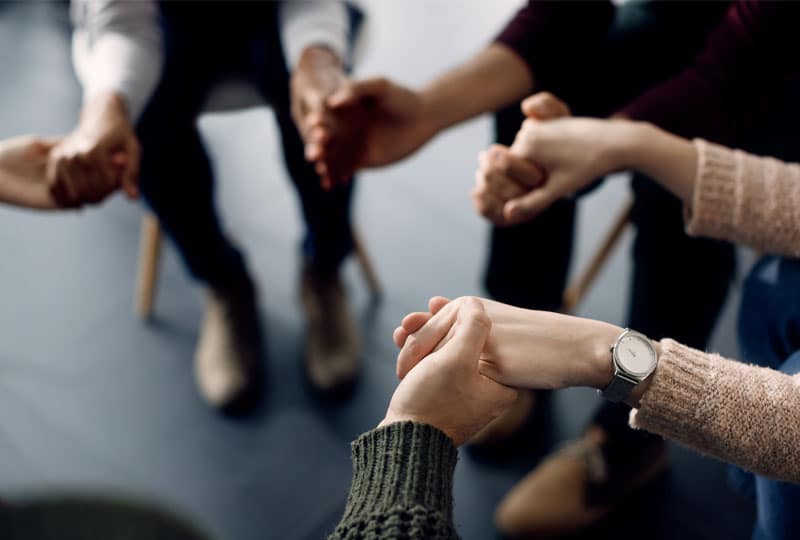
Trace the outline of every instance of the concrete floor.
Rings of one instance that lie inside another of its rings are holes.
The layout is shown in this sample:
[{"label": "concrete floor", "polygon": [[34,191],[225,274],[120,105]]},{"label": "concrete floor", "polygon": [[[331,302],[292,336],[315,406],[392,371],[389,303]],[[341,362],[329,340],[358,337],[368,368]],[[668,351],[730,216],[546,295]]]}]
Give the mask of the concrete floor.
[{"label": "concrete floor", "polygon": [[[222,540],[322,538],[339,519],[350,480],[349,441],[379,421],[394,387],[392,329],[405,313],[423,307],[429,295],[479,294],[488,228],[473,212],[467,196],[478,151],[490,143],[489,118],[481,118],[443,135],[406,162],[361,176],[355,214],[387,291],[383,304],[372,306],[356,267],[347,266],[348,285],[363,325],[367,363],[354,399],[338,406],[319,402],[306,390],[299,365],[303,335],[296,295],[298,264],[296,243],[302,232],[295,199],[281,164],[272,115],[265,107],[203,118],[200,122],[220,174],[220,203],[227,227],[248,253],[250,266],[258,279],[269,339],[267,398],[255,415],[239,420],[224,419],[206,408],[196,393],[191,375],[191,359],[201,313],[200,290],[189,279],[169,246],[161,270],[156,318],[146,325],[133,319],[132,299],[141,207],[117,197],[97,209],[61,214],[42,214],[0,207],[0,281],[3,285],[0,323],[0,495],[15,497],[54,492],[118,493],[159,502],[192,518]],[[71,68],[64,6],[40,2],[0,4],[0,137],[27,132],[54,134],[71,129],[81,99]],[[453,1],[443,0],[372,1],[370,45],[357,72],[362,75],[385,73],[412,85],[420,84],[484,44],[520,2],[464,0],[458,3],[459,18],[453,18]],[[674,447],[674,467],[664,480],[644,493],[631,508],[587,534],[585,538],[640,538],[689,539],[743,539],[749,537],[753,509],[726,487],[724,466]],[[509,454],[487,457],[463,452],[456,478],[456,521],[463,539],[493,538],[492,510],[507,489],[554,445],[579,433],[597,400],[595,392],[578,389],[553,395],[550,416]],[[584,315],[621,323],[625,304],[630,237],[626,238],[580,310]],[[583,202],[576,265],[581,266],[627,192],[624,181],[609,182]],[[733,298],[716,334],[714,349],[734,355]]]}]

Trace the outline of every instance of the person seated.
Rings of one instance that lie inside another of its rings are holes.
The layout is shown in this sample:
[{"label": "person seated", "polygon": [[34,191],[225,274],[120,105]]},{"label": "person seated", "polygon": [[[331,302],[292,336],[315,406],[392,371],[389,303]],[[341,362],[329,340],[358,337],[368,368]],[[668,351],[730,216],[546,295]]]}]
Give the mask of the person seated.
[{"label": "person seated", "polygon": [[[564,97],[580,116],[622,116],[646,121],[685,137],[696,137],[791,161],[800,161],[797,126],[800,116],[796,98],[800,89],[800,61],[793,53],[799,4],[788,2],[639,2],[551,2],[532,0],[525,2],[493,42],[456,67],[446,71],[418,90],[381,77],[348,83],[328,101],[338,111],[362,102],[373,111],[358,138],[350,145],[353,168],[382,166],[403,159],[449,128],[482,113],[495,112],[494,134],[498,143],[492,153],[499,164],[531,173],[531,165],[507,152],[524,120],[518,102],[535,91],[547,90]],[[633,241],[631,277],[625,322],[655,338],[670,337],[701,350],[706,347],[735,277],[736,255],[730,243],[685,235],[680,201],[639,172],[631,177]],[[492,299],[525,308],[559,311],[562,303],[574,241],[577,198],[562,198],[532,219],[493,219],[484,282]],[[628,406],[604,403],[593,416],[585,436],[602,429],[608,441],[603,447],[609,459],[629,466],[612,469],[607,479],[605,507],[623,508],[623,502],[667,469],[668,459],[637,463],[636,456],[647,453],[668,457],[667,447],[660,438],[627,429]],[[578,504],[577,495],[592,481],[575,461],[565,457],[544,476],[537,470],[520,482],[521,490],[530,482],[548,482],[560,509],[525,527],[557,529],[563,535],[606,516]],[[470,444],[500,443],[524,427],[537,395],[523,392],[516,406]],[[506,535],[524,534],[516,519],[497,525]],[[686,266],[680,258],[662,256],[665,252],[686,254],[696,262]],[[686,304],[693,303],[692,317],[683,316]],[[341,151],[330,152],[342,161]]]},{"label": "person seated", "polygon": [[[243,255],[222,226],[215,203],[215,177],[213,165],[196,123],[215,84],[231,75],[243,77],[254,86],[274,111],[288,175],[295,185],[307,232],[300,250],[299,298],[306,317],[307,335],[304,368],[313,387],[326,395],[344,395],[356,382],[360,369],[360,343],[357,327],[338,269],[354,248],[350,218],[351,186],[322,186],[319,171],[305,159],[321,141],[313,138],[323,125],[338,136],[347,136],[347,130],[324,105],[325,99],[347,81],[349,42],[361,16],[342,2],[187,2],[98,0],[72,0],[73,58],[85,101],[76,127],[54,151],[53,161],[59,165],[52,181],[68,186],[85,175],[106,176],[111,152],[121,153],[128,161],[121,187],[130,197],[142,196],[177,249],[191,275],[206,288],[205,314],[194,357],[194,370],[199,391],[208,404],[224,412],[246,412],[257,402],[263,387],[263,334],[256,287]],[[266,144],[256,135],[251,144]]]},{"label": "person seated", "polygon": [[[508,388],[555,389],[578,386],[598,388],[610,402],[624,402],[633,407],[630,425],[755,473],[759,516],[752,536],[758,540],[796,538],[800,532],[800,518],[794,510],[800,499],[800,344],[795,336],[793,353],[777,362],[762,357],[762,365],[747,365],[688,347],[668,338],[656,342],[634,331],[600,321],[514,307],[494,301],[467,297],[452,301],[439,297],[431,299],[428,311],[408,314],[393,335],[401,349],[397,361],[398,385],[383,422],[353,443],[353,482],[343,518],[331,538],[457,538],[452,519],[452,481],[457,447],[512,404],[515,398]],[[743,243],[769,253],[800,257],[800,166],[728,149],[702,140],[688,141],[640,121],[563,118],[543,121],[527,119],[510,151],[541,166],[545,181],[502,204],[502,212],[512,216],[534,215],[560,198],[576,192],[606,173],[630,168],[643,172],[684,201],[687,233]],[[498,520],[507,523],[527,513],[535,517],[555,511],[553,499],[534,482],[512,492],[498,510]],[[610,472],[601,449],[605,434],[596,429],[562,452],[600,481]],[[479,207],[493,197],[501,197],[508,184],[489,175],[484,156],[474,196]],[[791,330],[770,319],[764,307],[752,316],[774,323],[772,334],[783,347],[792,348]],[[522,105],[529,113],[546,102],[565,110],[565,105],[546,95],[535,95]],[[575,496],[591,508],[591,487]],[[789,302],[799,306],[796,288],[784,291]],[[555,457],[538,468],[548,469]]]}]

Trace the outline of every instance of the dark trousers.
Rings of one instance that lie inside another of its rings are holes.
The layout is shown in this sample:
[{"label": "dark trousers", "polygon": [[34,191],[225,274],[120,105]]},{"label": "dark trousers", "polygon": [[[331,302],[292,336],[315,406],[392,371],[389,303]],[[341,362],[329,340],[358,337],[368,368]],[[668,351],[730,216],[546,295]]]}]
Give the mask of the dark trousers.
[{"label": "dark trousers", "polygon": [[[208,156],[199,135],[196,122],[209,92],[222,77],[233,74],[250,80],[274,110],[281,137],[285,164],[298,192],[307,230],[303,251],[321,271],[335,271],[353,247],[349,216],[352,184],[329,191],[323,190],[313,166],[305,161],[303,143],[290,115],[289,74],[282,52],[276,14],[276,3],[162,2],[161,6],[165,40],[166,60],[163,77],[138,126],[142,150],[141,190],[146,200],[177,247],[192,275],[209,286],[218,289],[245,276],[244,258],[224,234],[214,203],[214,180]],[[251,143],[258,146],[261,142],[255,135]]]},{"label": "dark trousers", "polygon": [[[756,264],[744,284],[738,327],[742,361],[767,367],[792,375],[800,374],[800,260],[775,257],[765,257]],[[734,469],[731,476],[741,491],[754,496],[758,513],[753,535],[753,540],[787,540],[800,537],[800,485],[780,482]]]},{"label": "dark trousers", "polygon": [[[633,269],[627,325],[656,339],[668,336],[696,348],[705,349],[735,273],[735,252],[731,245],[713,240],[689,237],[685,234],[681,202],[651,180],[637,173],[632,182],[634,205],[632,220],[636,230],[632,255]],[[601,48],[586,53],[585,64],[548,62],[554,71],[534,75],[541,90],[548,90],[567,101],[576,115],[607,116],[658,82],[672,77],[688,66],[702,48],[708,33],[720,20],[726,8],[725,3],[629,3],[618,9],[615,22]],[[486,280],[487,291],[497,300],[527,308],[559,310],[572,252],[576,201],[564,199],[530,222],[513,227],[493,228]],[[753,131],[752,140],[735,141],[736,146],[791,159],[789,140],[796,144],[797,135],[788,140],[784,135],[797,131],[791,123],[765,118],[761,131]],[[500,144],[511,144],[523,119],[517,104],[496,114],[496,138]],[[627,429],[627,408],[605,404],[594,421],[623,436],[645,437]],[[777,117],[786,118],[787,107],[776,102]]]}]

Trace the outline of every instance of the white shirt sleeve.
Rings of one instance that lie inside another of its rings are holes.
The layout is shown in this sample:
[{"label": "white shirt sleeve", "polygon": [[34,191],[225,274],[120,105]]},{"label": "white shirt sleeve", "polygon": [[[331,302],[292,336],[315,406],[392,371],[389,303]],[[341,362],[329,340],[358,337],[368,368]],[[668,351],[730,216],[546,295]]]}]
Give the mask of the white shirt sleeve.
[{"label": "white shirt sleeve", "polygon": [[71,13],[74,26],[72,45],[73,63],[78,77],[83,87],[84,104],[104,92],[115,92],[120,94],[126,102],[131,121],[136,122],[158,83],[163,66],[163,37],[159,22],[159,9],[154,0],[72,0]]},{"label": "white shirt sleeve", "polygon": [[347,9],[343,1],[335,0],[285,0],[281,4],[279,14],[281,37],[285,56],[289,69],[293,69],[297,64],[303,51],[308,47],[314,45],[326,46],[335,52],[343,61],[347,62],[348,37],[349,27]]}]

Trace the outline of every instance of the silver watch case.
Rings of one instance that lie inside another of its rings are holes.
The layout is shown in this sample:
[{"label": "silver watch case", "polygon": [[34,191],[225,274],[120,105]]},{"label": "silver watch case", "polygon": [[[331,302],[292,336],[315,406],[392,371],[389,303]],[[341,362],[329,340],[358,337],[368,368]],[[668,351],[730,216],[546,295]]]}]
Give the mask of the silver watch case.
[{"label": "silver watch case", "polygon": [[[610,350],[614,367],[614,377],[608,386],[600,392],[603,397],[613,402],[621,402],[626,400],[635,386],[647,379],[655,370],[658,362],[658,354],[649,338],[643,334],[626,328],[618,337]],[[618,354],[618,347],[621,341],[627,337],[635,337],[641,340],[651,352],[655,360],[650,368],[645,372],[639,373],[635,373],[625,368],[619,359]]]}]

